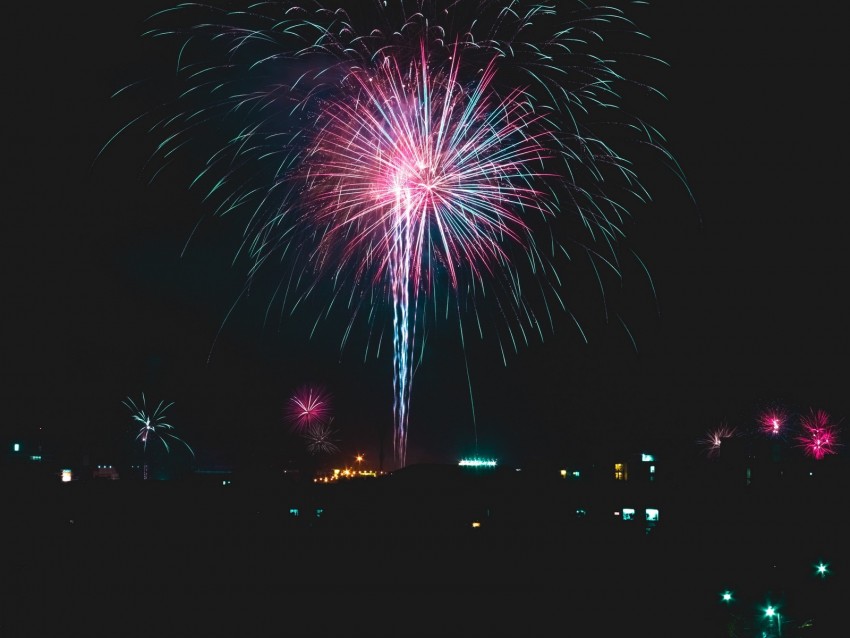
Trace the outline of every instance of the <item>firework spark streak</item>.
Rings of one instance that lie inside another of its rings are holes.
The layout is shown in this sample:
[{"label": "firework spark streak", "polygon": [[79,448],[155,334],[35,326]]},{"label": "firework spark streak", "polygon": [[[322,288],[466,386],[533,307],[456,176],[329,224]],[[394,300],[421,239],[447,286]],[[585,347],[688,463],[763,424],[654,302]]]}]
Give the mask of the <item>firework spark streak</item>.
[{"label": "firework spark streak", "polygon": [[[627,197],[644,203],[650,199],[634,168],[636,160],[622,156],[608,140],[628,140],[654,152],[682,179],[682,174],[655,128],[624,113],[619,87],[637,86],[649,93],[655,89],[627,80],[597,48],[607,28],[614,34],[634,27],[619,9],[578,4],[567,15],[560,6],[515,0],[388,0],[351,12],[264,2],[236,11],[186,3],[151,18],[190,19],[189,27],[175,23],[146,32],[150,37],[181,36],[176,78],[184,84],[175,109],[153,116],[149,131],[162,138],[152,155],[164,166],[191,141],[226,138],[224,145],[215,145],[191,186],[208,184],[206,196],[219,216],[248,210],[240,251],[250,258],[249,283],[274,254],[292,261],[274,294],[293,309],[316,297],[328,300],[319,316],[344,305],[351,317],[341,343],[345,345],[356,317],[365,313],[372,334],[392,333],[395,449],[400,464],[405,464],[414,367],[424,351],[426,315],[456,315],[463,342],[462,316],[470,314],[481,337],[484,296],[495,315],[494,325],[502,353],[554,328],[553,309],[562,308],[583,329],[564,298],[559,264],[573,261],[573,249],[585,255],[601,288],[604,271],[622,279],[619,243],[626,235]],[[375,310],[383,303],[391,307],[388,320]]]}]

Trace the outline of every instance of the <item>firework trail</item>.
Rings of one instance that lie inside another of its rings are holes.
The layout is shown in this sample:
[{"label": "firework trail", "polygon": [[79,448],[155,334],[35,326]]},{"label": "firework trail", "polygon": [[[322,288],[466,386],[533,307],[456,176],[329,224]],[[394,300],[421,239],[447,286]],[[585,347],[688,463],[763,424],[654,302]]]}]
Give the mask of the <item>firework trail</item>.
[{"label": "firework trail", "polygon": [[[414,365],[422,358],[426,316],[455,318],[464,342],[463,316],[470,315],[483,338],[482,309],[490,305],[502,354],[554,329],[553,309],[565,310],[585,334],[565,299],[560,266],[573,261],[573,251],[586,255],[605,301],[603,271],[622,279],[619,243],[626,235],[629,199],[643,203],[651,199],[634,168],[638,160],[621,154],[614,142],[651,150],[681,178],[681,172],[657,130],[622,109],[623,89],[656,90],[625,78],[601,46],[607,34],[639,33],[620,9],[579,4],[568,13],[559,5],[517,0],[391,0],[350,5],[357,11],[266,2],[235,11],[198,4],[180,5],[150,18],[170,22],[145,33],[152,38],[180,37],[176,71],[181,93],[165,110],[139,116],[125,127],[152,120],[147,129],[161,140],[152,153],[157,175],[190,142],[201,146],[208,158],[190,186],[204,188],[217,216],[243,212],[248,216],[239,253],[251,261],[246,289],[273,256],[292,261],[271,300],[293,309],[316,297],[323,301],[319,319],[342,307],[351,317],[341,343],[344,347],[356,317],[366,315],[377,354],[385,329],[393,335],[394,451],[402,466],[405,462]],[[389,321],[376,308],[389,305]],[[204,149],[210,140],[223,139],[225,143]]]},{"label": "firework trail", "polygon": [[324,423],[328,421],[331,412],[330,397],[323,389],[315,386],[304,385],[298,388],[288,401],[285,412],[294,432],[303,432],[314,423]]},{"label": "firework trail", "polygon": [[837,426],[833,423],[829,414],[822,410],[811,410],[808,415],[801,416],[800,421],[803,432],[797,439],[806,454],[817,460],[821,460],[827,455],[836,454],[838,445]]}]

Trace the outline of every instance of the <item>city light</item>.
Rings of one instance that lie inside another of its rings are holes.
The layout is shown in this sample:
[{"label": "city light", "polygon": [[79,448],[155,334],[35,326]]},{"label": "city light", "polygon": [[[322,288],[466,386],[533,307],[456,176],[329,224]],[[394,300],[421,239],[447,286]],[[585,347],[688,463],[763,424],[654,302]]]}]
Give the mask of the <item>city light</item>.
[{"label": "city light", "polygon": [[822,561],[815,565],[815,569],[818,576],[825,577],[829,573],[828,564],[822,562]]},{"label": "city light", "polygon": [[771,619],[775,618],[776,620],[777,631],[778,635],[781,635],[781,618],[778,609],[772,605],[768,605],[764,610],[766,618]]},{"label": "city light", "polygon": [[340,481],[342,479],[365,478],[365,477],[376,478],[385,472],[372,469],[362,469],[362,463],[366,455],[359,454],[354,457],[357,464],[357,468],[348,467],[342,468],[335,468],[324,472],[312,478],[314,483],[328,483]]},{"label": "city light", "polygon": [[733,595],[731,591],[727,590],[721,593],[721,598],[723,602],[728,603],[732,602],[733,600]]},{"label": "city light", "polygon": [[497,465],[497,461],[494,459],[486,459],[475,457],[471,458],[461,459],[458,464],[459,466],[478,467],[494,467]]}]

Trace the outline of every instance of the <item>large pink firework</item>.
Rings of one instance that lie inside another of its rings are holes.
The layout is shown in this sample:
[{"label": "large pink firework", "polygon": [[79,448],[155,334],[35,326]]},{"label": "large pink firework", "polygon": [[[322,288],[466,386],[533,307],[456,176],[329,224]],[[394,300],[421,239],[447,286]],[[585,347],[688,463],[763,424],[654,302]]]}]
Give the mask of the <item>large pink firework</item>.
[{"label": "large pink firework", "polygon": [[807,455],[817,460],[823,459],[825,456],[837,453],[838,442],[837,425],[833,423],[829,414],[822,410],[811,410],[809,414],[800,418],[803,433],[798,437],[798,441]]},{"label": "large pink firework", "polygon": [[353,69],[344,80],[352,97],[324,105],[304,165],[312,221],[323,230],[315,254],[315,263],[333,270],[352,270],[355,278],[385,291],[393,309],[395,452],[404,464],[417,323],[422,311],[421,299],[430,294],[438,272],[446,273],[449,286],[457,292],[462,275],[467,286],[490,287],[494,280],[510,288],[510,242],[534,255],[528,220],[533,215],[552,216],[552,198],[531,184],[544,182],[543,162],[550,154],[543,142],[553,143],[551,130],[531,108],[526,95],[519,88],[500,97],[489,88],[496,66],[491,62],[472,86],[459,84],[457,55],[445,70],[432,70],[424,43],[419,56],[405,66],[387,56],[376,69]]}]

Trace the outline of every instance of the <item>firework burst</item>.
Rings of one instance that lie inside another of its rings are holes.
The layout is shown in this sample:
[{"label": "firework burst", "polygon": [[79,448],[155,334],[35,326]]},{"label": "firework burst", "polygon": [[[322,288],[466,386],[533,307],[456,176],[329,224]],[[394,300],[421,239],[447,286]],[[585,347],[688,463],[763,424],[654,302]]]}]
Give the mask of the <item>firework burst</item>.
[{"label": "firework burst", "polygon": [[779,407],[775,409],[767,410],[761,413],[758,418],[758,422],[760,431],[765,434],[774,437],[779,437],[784,434],[788,417],[787,413]]},{"label": "firework burst", "polygon": [[331,410],[329,394],[320,387],[306,385],[298,388],[289,400],[285,409],[286,417],[290,423],[293,431],[298,432],[303,432],[313,424],[327,422],[330,417]]},{"label": "firework burst", "polygon": [[838,442],[837,425],[833,423],[829,414],[822,410],[811,410],[809,414],[800,418],[802,433],[797,439],[805,454],[817,460],[822,460],[825,456],[837,453]]},{"label": "firework burst", "polygon": [[331,423],[315,422],[309,425],[305,430],[303,435],[307,442],[307,449],[312,455],[323,454],[331,454],[339,451],[339,447],[336,445],[338,432],[332,428]]},{"label": "firework burst", "polygon": [[708,456],[714,458],[718,457],[720,453],[721,447],[724,441],[737,435],[736,429],[726,425],[722,425],[707,432],[704,438],[699,441],[704,447]]},{"label": "firework burst", "polygon": [[365,315],[376,352],[387,332],[392,335],[396,458],[405,465],[414,364],[425,342],[426,316],[455,318],[464,340],[463,316],[470,316],[481,337],[487,305],[502,353],[555,329],[554,309],[565,310],[585,335],[563,292],[563,269],[572,264],[575,252],[586,256],[601,289],[605,273],[623,278],[619,242],[626,236],[629,200],[642,203],[651,199],[636,171],[636,158],[622,154],[614,144],[637,142],[631,149],[651,149],[682,178],[682,174],[659,133],[650,125],[627,114],[621,105],[626,88],[655,89],[626,79],[600,47],[608,34],[638,33],[620,9],[576,3],[576,10],[521,0],[485,0],[467,3],[445,0],[388,0],[352,11],[264,2],[238,12],[199,4],[185,4],[151,17],[154,22],[168,17],[168,26],[149,30],[151,38],[182,37],[176,70],[182,92],[165,113],[151,113],[149,130],[161,139],[154,152],[157,174],[185,145],[215,141],[191,186],[203,189],[216,214],[246,213],[244,240],[237,253],[250,259],[249,284],[274,255],[289,262],[272,300],[293,308],[319,297],[321,317],[343,307],[351,319],[341,341],[344,347],[356,317]]},{"label": "firework burst", "polygon": [[139,427],[135,440],[142,442],[143,451],[147,451],[147,446],[150,441],[159,441],[164,447],[167,453],[171,451],[167,440],[175,441],[185,446],[194,457],[194,450],[182,439],[173,434],[174,427],[165,421],[165,412],[174,404],[160,401],[152,411],[148,410],[144,393],[142,393],[139,403],[134,402],[132,398],[128,397],[122,402],[131,412],[131,418]]},{"label": "firework burst", "polygon": [[540,120],[517,91],[493,103],[486,98],[494,69],[489,66],[475,85],[463,88],[457,81],[458,65],[451,63],[445,73],[431,71],[424,47],[418,60],[403,68],[387,57],[375,72],[353,71],[345,80],[356,99],[326,104],[303,166],[311,217],[323,231],[314,255],[318,267],[353,271],[355,279],[379,288],[386,287],[393,310],[395,413],[395,450],[406,450],[408,411],[411,393],[416,332],[422,310],[421,298],[432,295],[434,283],[444,271],[450,288],[457,291],[461,271],[484,288],[486,281],[509,271],[511,261],[505,247],[509,241],[526,247],[534,242],[525,219],[533,214],[552,215],[551,197],[530,185],[537,179],[543,182],[542,162],[547,156],[548,129],[534,126]]}]

